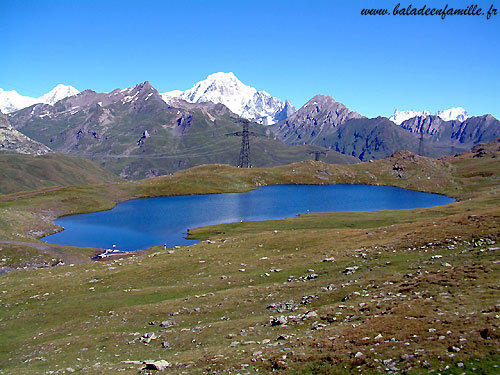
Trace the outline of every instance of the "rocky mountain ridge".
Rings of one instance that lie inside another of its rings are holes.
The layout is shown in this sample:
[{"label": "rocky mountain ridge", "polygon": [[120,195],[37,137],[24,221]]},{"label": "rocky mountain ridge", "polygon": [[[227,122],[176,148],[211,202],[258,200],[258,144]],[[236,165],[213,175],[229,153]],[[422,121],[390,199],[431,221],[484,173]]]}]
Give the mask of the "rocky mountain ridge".
[{"label": "rocky mountain ridge", "polygon": [[[241,141],[241,137],[229,137],[225,134],[241,131],[240,119],[224,105],[208,102],[192,103],[176,98],[167,104],[156,89],[147,81],[135,86],[106,93],[97,93],[91,90],[85,90],[77,95],[65,98],[52,105],[37,104],[10,114],[9,119],[16,129],[57,151],[94,160],[123,178],[135,179],[164,174],[202,164],[237,164]],[[272,138],[269,128],[253,123],[250,130],[260,136],[252,138],[251,157],[254,166],[270,166],[311,159],[309,152],[322,149],[317,146],[289,146]],[[356,158],[332,152],[323,160],[340,163],[356,163]]]},{"label": "rocky mountain ridge", "polygon": [[318,95],[313,98],[290,117],[270,127],[277,138],[288,144],[296,145],[301,144],[312,144],[357,157],[363,161],[387,157],[397,150],[404,149],[427,156],[436,157],[465,151],[479,143],[488,142],[500,136],[500,122],[491,115],[476,117],[468,117],[462,122],[457,120],[449,121],[443,119],[468,116],[463,109],[438,112],[441,116],[413,116],[414,113],[397,113],[398,115],[410,117],[397,125],[390,119],[383,117],[369,119],[351,110],[344,105],[327,96]]}]

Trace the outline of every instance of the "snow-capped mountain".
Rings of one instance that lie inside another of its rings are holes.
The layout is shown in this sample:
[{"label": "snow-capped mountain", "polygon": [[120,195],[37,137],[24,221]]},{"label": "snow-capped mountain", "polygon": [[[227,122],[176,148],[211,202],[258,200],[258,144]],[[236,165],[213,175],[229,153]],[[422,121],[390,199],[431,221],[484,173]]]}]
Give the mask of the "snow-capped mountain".
[{"label": "snow-capped mountain", "polygon": [[456,120],[462,122],[466,120],[470,117],[464,108],[460,107],[455,107],[457,108],[451,108],[447,110],[441,111],[436,112],[436,116],[440,117],[441,119],[445,121],[449,121]]},{"label": "snow-capped mountain", "polygon": [[21,95],[14,90],[6,91],[0,88],[0,110],[4,113],[10,113],[20,109],[28,107],[34,104],[40,103],[51,104],[51,105],[64,98],[78,94],[78,90],[71,86],[59,84],[54,89],[38,98],[35,98]]},{"label": "snow-capped mountain", "polygon": [[254,120],[265,125],[269,125],[281,120],[284,113],[294,113],[295,109],[290,102],[285,103],[264,91],[258,91],[254,88],[243,84],[232,72],[228,73],[219,72],[209,75],[206,79],[195,84],[191,89],[184,91],[177,90],[161,94],[163,98],[168,104],[177,99],[181,99],[193,103],[210,102],[223,104],[236,114],[244,118]]},{"label": "snow-capped mountain", "polygon": [[396,109],[393,115],[389,117],[390,120],[395,123],[399,125],[406,120],[410,119],[414,117],[425,117],[430,115],[432,114],[428,111],[424,111],[420,112],[411,110],[405,111],[400,111]]},{"label": "snow-capped mountain", "polygon": [[16,111],[18,109],[24,108],[32,105],[36,103],[36,99],[31,97],[23,96],[18,93],[14,90],[6,91],[0,88],[0,110],[4,113],[8,113]]},{"label": "snow-capped mountain", "polygon": [[77,89],[71,86],[67,86],[62,84],[58,84],[54,89],[38,98],[39,103],[51,104],[52,105],[58,101],[65,98],[78,94],[79,92]]},{"label": "snow-capped mountain", "polygon": [[[441,111],[437,111],[434,115],[439,117],[445,121],[450,121],[454,120],[462,122],[470,117],[463,107],[457,107]],[[431,112],[427,111],[415,111],[411,110],[407,111],[400,111],[396,109],[393,115],[389,117],[390,120],[399,125],[405,121],[412,118],[417,117],[426,117],[431,115]]]}]

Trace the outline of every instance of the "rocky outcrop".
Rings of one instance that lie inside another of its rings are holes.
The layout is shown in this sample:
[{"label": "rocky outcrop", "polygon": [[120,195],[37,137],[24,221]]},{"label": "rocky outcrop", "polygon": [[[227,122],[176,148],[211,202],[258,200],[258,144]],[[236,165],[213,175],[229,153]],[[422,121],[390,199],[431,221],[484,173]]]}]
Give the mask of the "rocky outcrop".
[{"label": "rocky outcrop", "polygon": [[5,153],[16,153],[38,155],[42,155],[51,151],[48,147],[31,139],[20,132],[13,128],[8,119],[7,116],[0,112],[0,152]]}]

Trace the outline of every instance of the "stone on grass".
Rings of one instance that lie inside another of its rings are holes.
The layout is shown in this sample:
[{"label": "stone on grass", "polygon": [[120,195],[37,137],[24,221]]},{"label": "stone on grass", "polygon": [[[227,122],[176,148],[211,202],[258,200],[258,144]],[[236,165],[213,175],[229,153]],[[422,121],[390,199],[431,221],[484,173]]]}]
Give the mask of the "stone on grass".
[{"label": "stone on grass", "polygon": [[145,369],[152,370],[162,371],[166,369],[172,365],[167,361],[166,360],[152,361],[149,360],[144,362],[146,366]]},{"label": "stone on grass", "polygon": [[272,326],[285,325],[287,322],[287,317],[282,315],[278,317],[271,317],[270,322]]},{"label": "stone on grass", "polygon": [[156,334],[153,332],[149,332],[145,334],[144,334],[142,338],[142,341],[146,343],[149,343],[151,340],[156,339]]},{"label": "stone on grass", "polygon": [[316,311],[310,311],[305,314],[304,313],[303,319],[308,319],[317,317],[318,315]]}]

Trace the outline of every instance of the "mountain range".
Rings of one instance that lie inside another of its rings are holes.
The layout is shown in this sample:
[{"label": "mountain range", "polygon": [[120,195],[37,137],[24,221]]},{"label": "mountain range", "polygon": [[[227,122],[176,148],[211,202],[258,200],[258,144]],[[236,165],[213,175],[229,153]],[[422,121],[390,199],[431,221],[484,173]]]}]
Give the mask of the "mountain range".
[{"label": "mountain range", "polygon": [[18,94],[15,90],[7,91],[0,88],[0,110],[4,113],[10,113],[20,109],[25,108],[37,103],[53,104],[62,99],[79,93],[79,91],[73,87],[60,84],[49,92],[37,98],[35,98]]},{"label": "mountain range", "polygon": [[[227,135],[241,130],[240,116],[251,120],[250,130],[257,135],[251,139],[251,153],[254,166],[269,166],[310,159],[315,151],[323,153],[322,158],[325,162],[352,163],[386,157],[401,149],[433,157],[465,151],[482,142],[487,142],[500,137],[500,122],[491,115],[470,117],[463,108],[454,108],[431,115],[430,112],[396,111],[392,117],[367,118],[329,96],[316,95],[297,111],[289,101],[284,101],[245,85],[231,73],[214,73],[188,90],[160,93],[147,81],[131,87],[103,93],[88,90],[72,95],[74,91],[63,85],[51,95],[40,97],[40,102],[10,113],[4,118],[13,126],[4,128],[4,132],[19,132],[54,151],[92,159],[123,178],[134,179],[163,174],[205,163],[237,164],[241,138]],[[16,152],[12,141],[9,152]]]},{"label": "mountain range", "polygon": [[[418,116],[405,116],[409,114],[396,111],[397,123],[385,117],[367,118],[351,110],[344,105],[327,96],[317,95],[288,118],[269,127],[278,138],[289,145],[312,144],[356,157],[363,161],[384,158],[401,149],[407,150],[426,156],[436,157],[465,151],[480,143],[488,142],[500,137],[500,121],[489,115],[470,118],[462,108],[438,112],[439,115],[431,115],[426,112]],[[453,118],[450,122],[443,119]],[[463,122],[455,118],[464,118]]]},{"label": "mountain range", "polygon": [[[99,93],[89,90],[60,100],[54,104],[36,104],[9,114],[8,119],[15,128],[31,138],[46,145],[55,151],[88,158],[107,168],[123,178],[136,179],[169,173],[201,164],[237,164],[241,138],[226,135],[240,131],[242,126],[238,116],[229,110],[225,105],[208,102],[192,103],[179,99],[167,104],[160,93],[147,81],[135,86],[106,93]],[[324,150],[318,146],[310,145],[289,146],[275,139],[269,129],[253,122],[249,129],[258,136],[252,137],[251,148],[253,166],[268,166],[286,164],[311,158],[310,152]],[[359,162],[356,158],[331,151],[324,160],[343,164]]]},{"label": "mountain range", "polygon": [[[447,110],[437,111],[434,116],[438,117],[445,121],[458,121],[462,122],[466,120],[470,117],[463,107],[457,107],[455,108],[451,108]],[[431,112],[425,110],[420,112],[411,110],[405,111],[400,111],[396,109],[393,115],[389,117],[390,120],[399,125],[403,122],[412,118],[417,117],[426,117],[431,115]]]}]

